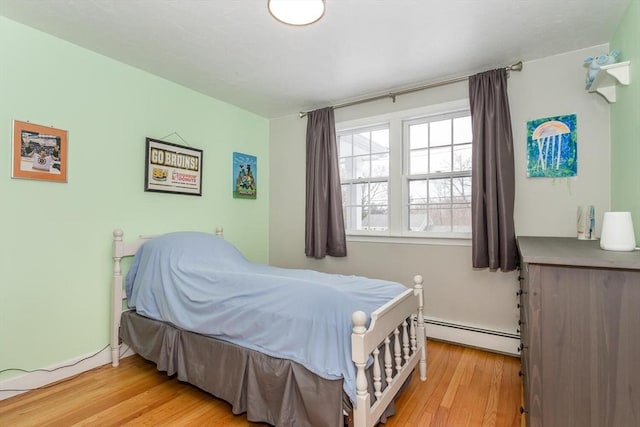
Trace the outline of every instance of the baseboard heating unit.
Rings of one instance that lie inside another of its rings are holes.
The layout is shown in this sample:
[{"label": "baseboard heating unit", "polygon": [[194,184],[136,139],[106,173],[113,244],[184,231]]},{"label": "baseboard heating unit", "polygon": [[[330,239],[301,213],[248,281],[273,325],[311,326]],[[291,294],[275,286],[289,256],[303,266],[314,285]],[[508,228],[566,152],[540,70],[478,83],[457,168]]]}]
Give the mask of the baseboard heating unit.
[{"label": "baseboard heating unit", "polygon": [[487,329],[472,325],[451,322],[440,319],[425,317],[425,326],[427,338],[445,341],[505,354],[519,356],[518,347],[520,343],[520,336],[517,334],[494,330]]}]

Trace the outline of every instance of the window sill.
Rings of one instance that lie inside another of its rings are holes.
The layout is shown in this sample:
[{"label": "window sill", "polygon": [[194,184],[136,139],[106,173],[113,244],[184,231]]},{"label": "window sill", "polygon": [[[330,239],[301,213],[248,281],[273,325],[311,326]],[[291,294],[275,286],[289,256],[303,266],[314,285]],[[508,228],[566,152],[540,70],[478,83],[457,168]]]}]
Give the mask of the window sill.
[{"label": "window sill", "polygon": [[471,246],[471,236],[463,234],[452,236],[415,236],[399,235],[381,234],[377,235],[369,234],[348,234],[346,237],[347,242],[381,243],[396,244],[434,245],[437,246]]}]

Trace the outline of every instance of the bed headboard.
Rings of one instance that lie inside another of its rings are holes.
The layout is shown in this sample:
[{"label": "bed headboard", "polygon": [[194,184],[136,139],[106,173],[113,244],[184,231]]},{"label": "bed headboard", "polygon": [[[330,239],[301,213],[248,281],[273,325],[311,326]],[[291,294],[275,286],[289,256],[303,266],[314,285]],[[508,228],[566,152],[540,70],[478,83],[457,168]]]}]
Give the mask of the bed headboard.
[{"label": "bed headboard", "polygon": [[[119,338],[120,318],[122,313],[123,293],[122,259],[128,257],[134,256],[141,245],[146,241],[151,239],[157,235],[141,235],[133,241],[124,241],[124,232],[120,229],[113,230],[113,262],[112,285],[112,305],[111,328],[111,337],[110,341],[112,365],[116,367],[119,363],[120,342]],[[214,233],[219,237],[224,238],[223,233],[223,228],[219,225]]]},{"label": "bed headboard", "polygon": [[[158,235],[141,235],[135,240],[128,242],[124,242],[124,232],[120,229],[115,229],[113,232],[113,261],[120,260],[124,257],[133,256],[141,245],[146,241]],[[219,237],[223,238],[223,228],[219,225],[216,229],[215,234]]]}]

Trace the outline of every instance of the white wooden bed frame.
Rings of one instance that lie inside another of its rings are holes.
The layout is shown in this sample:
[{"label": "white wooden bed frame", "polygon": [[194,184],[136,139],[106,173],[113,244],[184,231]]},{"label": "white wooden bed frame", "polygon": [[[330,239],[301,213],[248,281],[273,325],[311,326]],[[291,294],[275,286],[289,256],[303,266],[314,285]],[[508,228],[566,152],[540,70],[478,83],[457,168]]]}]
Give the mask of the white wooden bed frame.
[{"label": "white wooden bed frame", "polygon": [[[367,317],[363,311],[353,312],[352,353],[352,359],[357,369],[356,384],[356,404],[352,414],[354,427],[370,427],[376,424],[387,407],[393,400],[415,367],[419,367],[421,381],[426,381],[426,342],[423,312],[424,302],[422,276],[414,276],[414,288],[407,290],[372,313],[369,327],[365,328]],[[139,247],[147,240],[155,236],[141,236],[135,240],[126,243],[123,238],[124,234],[122,230],[117,229],[113,231],[113,259],[111,347],[112,364],[115,368],[119,365],[120,351],[120,342],[119,331],[124,297],[123,293],[122,258],[134,256]],[[365,372],[371,356],[373,354],[373,386],[375,401],[371,406],[372,399],[368,390],[369,385]],[[216,230],[216,236],[223,237],[223,229],[219,226]],[[385,374],[386,388],[382,388],[382,370]],[[384,360],[381,364],[379,353],[384,350]]]}]

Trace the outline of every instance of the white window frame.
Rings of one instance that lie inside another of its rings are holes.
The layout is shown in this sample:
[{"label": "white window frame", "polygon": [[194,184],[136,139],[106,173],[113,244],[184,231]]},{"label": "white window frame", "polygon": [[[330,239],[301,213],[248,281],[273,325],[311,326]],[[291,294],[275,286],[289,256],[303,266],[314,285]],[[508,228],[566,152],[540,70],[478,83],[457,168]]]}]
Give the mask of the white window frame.
[{"label": "white window frame", "polygon": [[[389,176],[372,176],[373,171],[370,168],[368,177],[344,179],[346,180],[341,179],[341,185],[349,184],[352,185],[367,184],[368,186],[369,196],[370,194],[370,185],[377,183],[387,183],[388,187]],[[353,128],[337,132],[337,140],[339,142],[341,134],[347,133],[352,135],[358,133],[366,132],[371,133],[377,131],[388,129],[388,123],[383,123],[370,126]],[[362,230],[358,232],[368,234],[371,233],[378,233],[380,230],[373,230]],[[371,166],[371,157],[379,153],[372,153],[370,149],[367,155],[369,158],[369,166]],[[354,161],[356,157],[362,157],[362,155],[355,155],[352,151],[350,158]],[[354,200],[350,200],[348,206],[352,207],[361,205],[354,204]],[[345,226],[348,226],[348,219],[345,215]],[[387,200],[387,209],[390,210],[389,200]],[[367,205],[362,205],[362,207],[366,206],[371,208],[372,204]],[[345,200],[343,200],[343,209],[345,205]],[[352,166],[355,167],[355,162]]]},{"label": "white window frame", "polygon": [[365,241],[370,242],[391,240],[396,243],[435,244],[445,244],[470,246],[471,233],[454,233],[418,232],[409,230],[408,199],[409,183],[408,168],[408,149],[406,149],[403,136],[405,123],[412,120],[432,116],[442,116],[469,110],[469,102],[467,98],[459,100],[364,118],[340,122],[336,123],[336,134],[348,131],[355,131],[362,128],[368,128],[388,124],[389,132],[390,157],[388,188],[389,218],[389,229],[384,231],[352,230],[347,230],[347,239],[351,241]]},{"label": "white window frame", "polygon": [[[403,217],[408,222],[402,225],[409,235],[419,237],[456,238],[471,238],[471,232],[461,232],[409,231],[409,183],[413,180],[426,180],[444,178],[453,178],[466,177],[471,178],[472,170],[460,171],[440,172],[435,173],[431,172],[410,174],[409,167],[410,159],[409,134],[409,126],[420,123],[426,123],[470,116],[469,107],[458,110],[428,115],[408,120],[403,120],[403,185]],[[426,151],[431,150],[427,146]],[[451,206],[456,205],[452,201]],[[454,150],[451,151],[453,156]]]}]

